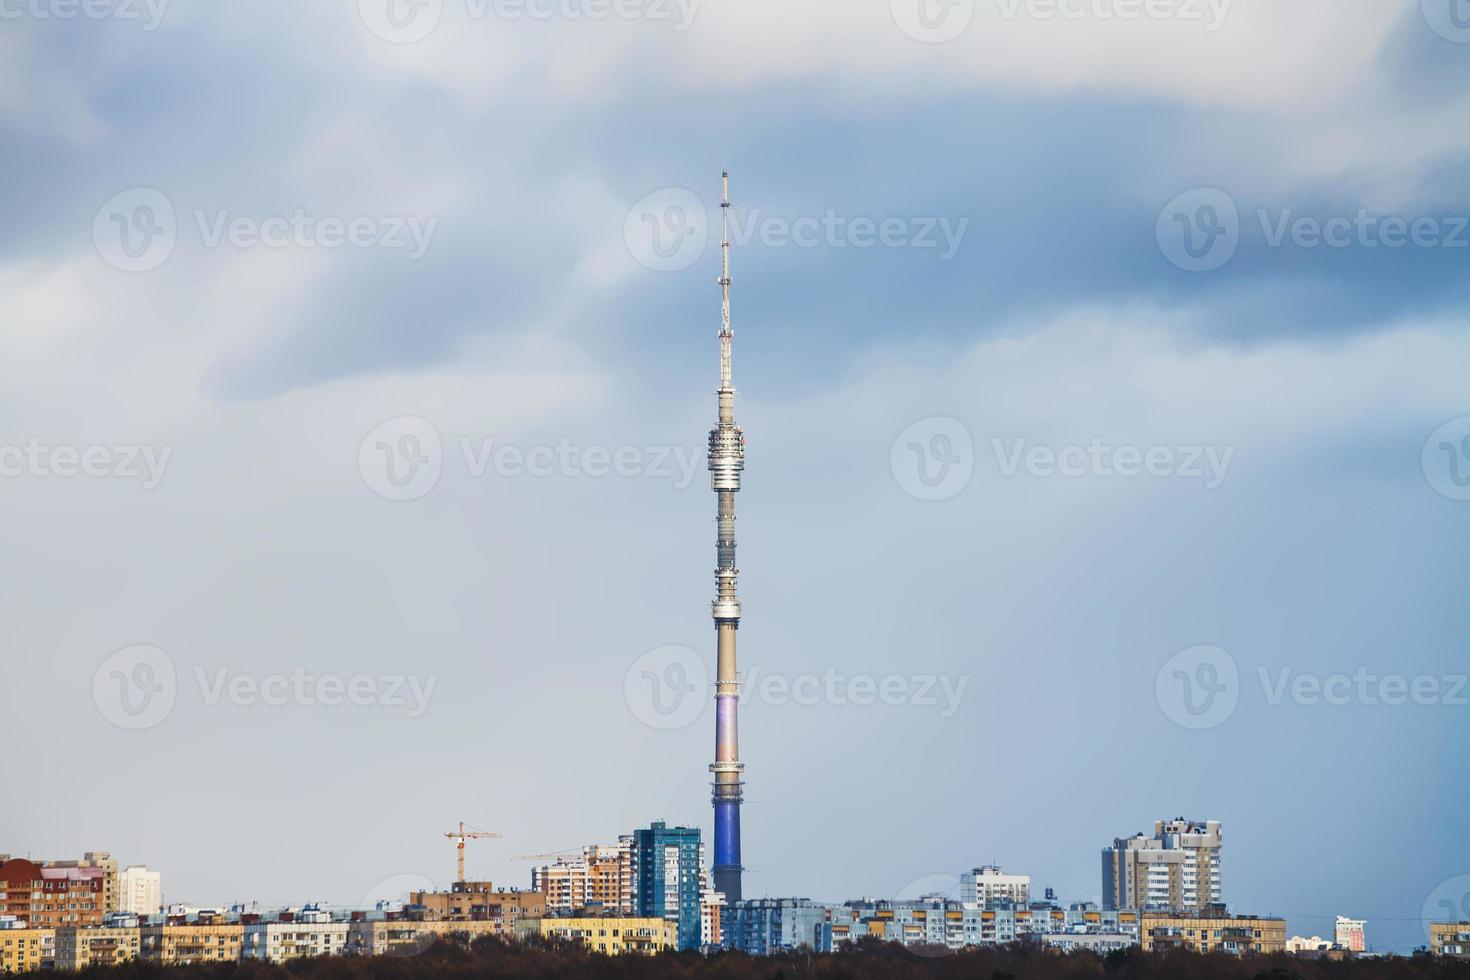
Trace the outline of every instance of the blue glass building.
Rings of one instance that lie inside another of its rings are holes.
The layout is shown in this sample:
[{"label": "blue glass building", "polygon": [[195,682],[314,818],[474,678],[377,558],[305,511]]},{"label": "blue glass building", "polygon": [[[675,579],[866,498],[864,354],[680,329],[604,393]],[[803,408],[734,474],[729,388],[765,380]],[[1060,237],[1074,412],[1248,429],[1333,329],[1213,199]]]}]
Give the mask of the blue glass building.
[{"label": "blue glass building", "polygon": [[698,828],[670,827],[658,820],[648,828],[635,830],[632,855],[634,903],[636,914],[678,920],[678,949],[697,949],[701,938],[700,886],[702,855],[701,833]]}]

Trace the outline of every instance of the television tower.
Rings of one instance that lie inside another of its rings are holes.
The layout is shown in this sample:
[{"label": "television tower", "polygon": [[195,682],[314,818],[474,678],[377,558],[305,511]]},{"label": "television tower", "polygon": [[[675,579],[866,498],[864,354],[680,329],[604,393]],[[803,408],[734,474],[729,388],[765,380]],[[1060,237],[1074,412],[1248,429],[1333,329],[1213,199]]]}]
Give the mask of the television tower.
[{"label": "television tower", "polygon": [[718,281],[722,292],[722,318],[720,332],[720,385],[718,389],[718,423],[708,436],[708,463],[712,488],[717,494],[717,540],[716,597],[711,604],[717,639],[716,724],[715,762],[709,767],[714,776],[712,800],[714,811],[714,886],[731,903],[741,900],[740,808],[743,800],[743,764],[739,761],[737,717],[740,687],[736,656],[736,638],[742,610],[737,594],[735,493],[739,491],[744,461],[744,435],[734,421],[734,391],[731,378],[732,329],[730,311],[730,261],[728,171],[722,172],[722,272]]}]

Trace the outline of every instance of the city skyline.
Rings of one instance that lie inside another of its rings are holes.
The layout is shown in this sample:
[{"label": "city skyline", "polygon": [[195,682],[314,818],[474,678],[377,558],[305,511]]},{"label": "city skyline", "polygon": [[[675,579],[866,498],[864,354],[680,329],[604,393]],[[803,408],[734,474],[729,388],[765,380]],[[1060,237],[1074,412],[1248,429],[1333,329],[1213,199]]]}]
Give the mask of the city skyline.
[{"label": "city skyline", "polygon": [[[1365,919],[1379,948],[1411,949],[1425,906],[1470,895],[1465,787],[1443,763],[1467,732],[1465,550],[1470,474],[1464,154],[1468,46],[1437,0],[1192,4],[1205,18],[1049,18],[1029,3],[982,4],[937,36],[899,5],[663,4],[673,19],[510,18],[454,2],[417,39],[395,34],[373,3],[142,6],[159,19],[38,17],[39,0],[0,33],[0,130],[16,177],[0,190],[0,493],[11,555],[0,580],[1,714],[45,751],[6,753],[0,781],[45,801],[7,815],[0,848],[62,859],[98,847],[163,872],[166,894],[218,902],[356,901],[389,879],[449,885],[448,819],[506,835],[468,848],[472,876],[525,884],[530,870],[511,856],[605,841],[659,817],[713,834],[708,787],[716,676],[707,611],[712,284],[730,252],[740,280],[740,423],[756,435],[741,496],[742,634],[743,892],[749,896],[889,896],[990,863],[1071,899],[1101,900],[1098,850],[1173,814],[1219,821],[1229,832],[1225,888],[1232,909],[1286,918],[1295,934],[1332,936],[1337,914]],[[1341,862],[1283,860],[1282,835],[1301,829]],[[739,183],[726,237],[715,176],[726,165]],[[1388,860],[1380,844],[1401,838],[1408,811],[1422,844]]]}]

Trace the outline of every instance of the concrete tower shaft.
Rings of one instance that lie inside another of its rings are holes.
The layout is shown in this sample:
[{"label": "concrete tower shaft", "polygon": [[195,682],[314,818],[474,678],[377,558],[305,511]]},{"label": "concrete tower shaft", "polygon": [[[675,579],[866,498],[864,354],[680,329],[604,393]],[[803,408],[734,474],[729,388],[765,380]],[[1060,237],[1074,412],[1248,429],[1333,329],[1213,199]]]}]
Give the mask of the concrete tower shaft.
[{"label": "concrete tower shaft", "polygon": [[718,281],[722,292],[722,318],[720,332],[720,384],[718,390],[718,421],[708,440],[708,467],[717,497],[717,564],[715,572],[716,594],[711,606],[717,637],[715,762],[709,767],[714,776],[712,800],[715,818],[713,879],[716,889],[725,893],[727,903],[741,900],[740,806],[743,800],[743,766],[738,757],[738,706],[740,691],[735,642],[742,610],[737,590],[735,494],[740,490],[744,461],[744,435],[734,421],[734,391],[731,371],[730,260],[728,172],[722,174],[722,272]]}]

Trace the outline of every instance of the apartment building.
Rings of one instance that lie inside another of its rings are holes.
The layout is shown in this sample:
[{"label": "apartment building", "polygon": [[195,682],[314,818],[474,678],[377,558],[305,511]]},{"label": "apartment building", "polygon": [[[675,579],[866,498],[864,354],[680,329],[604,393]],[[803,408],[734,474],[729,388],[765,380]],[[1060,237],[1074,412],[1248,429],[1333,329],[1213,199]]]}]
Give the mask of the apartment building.
[{"label": "apartment building", "polygon": [[1006,874],[997,866],[983,866],[964,873],[960,879],[959,899],[962,904],[984,907],[995,905],[1026,907],[1030,899],[1030,877],[1026,875]]},{"label": "apartment building", "polygon": [[679,949],[693,949],[699,946],[701,939],[701,879],[703,871],[703,847],[699,828],[669,827],[662,821],[656,821],[648,827],[635,830],[633,837],[633,899],[635,914],[644,917],[662,917],[676,920],[679,925]]},{"label": "apartment building", "polygon": [[1365,934],[1366,920],[1354,919],[1336,915],[1334,936],[1336,945],[1351,952],[1364,952],[1366,948],[1366,941]]},{"label": "apartment building", "polygon": [[63,971],[75,971],[94,966],[113,966],[141,958],[140,928],[135,920],[100,926],[62,927],[55,930],[54,968]]},{"label": "apartment building", "polygon": [[117,911],[145,916],[159,914],[162,908],[161,874],[141,865],[131,865],[119,872],[117,884]]},{"label": "apartment building", "polygon": [[[826,908],[827,918],[816,947],[825,952],[868,935],[908,946],[943,946],[951,949],[1026,941],[1065,947],[1080,946],[1112,949],[1122,936],[1127,946],[1139,945],[1140,914],[1134,911],[1101,910],[1089,903],[1078,903],[1067,909],[1039,903],[1025,908],[985,908],[936,896],[914,901],[858,901]],[[1108,939],[1051,942],[1053,937],[1113,937]]]},{"label": "apartment building", "polygon": [[552,914],[569,914],[592,906],[619,914],[632,914],[634,910],[633,857],[633,835],[623,835],[615,845],[594,845],[584,848],[579,856],[559,858],[557,862],[532,869],[532,890],[545,893],[548,912]]},{"label": "apartment building", "polygon": [[1430,925],[1430,950],[1433,955],[1470,959],[1470,922],[1458,922],[1456,923],[1434,923]]},{"label": "apartment building", "polygon": [[47,928],[31,928],[21,919],[9,915],[0,917],[0,974],[26,972],[40,969],[54,961],[54,930]]},{"label": "apartment building", "polygon": [[1285,919],[1222,915],[1192,915],[1144,911],[1142,915],[1141,932],[1141,945],[1146,952],[1169,949],[1184,949],[1196,952],[1221,952],[1238,955],[1279,953],[1286,951],[1286,926]]},{"label": "apartment building", "polygon": [[349,922],[335,921],[324,911],[308,907],[301,910],[284,910],[272,921],[261,921],[257,916],[247,916],[244,925],[241,952],[242,959],[255,959],[278,963],[300,958],[346,953]]},{"label": "apartment building", "polygon": [[611,955],[634,954],[650,955],[659,951],[676,949],[679,945],[679,924],[677,920],[646,916],[608,916],[582,917],[547,917],[536,921],[536,928],[541,936],[578,942],[595,952]]},{"label": "apartment building", "polygon": [[1102,893],[1104,907],[1108,909],[1139,909],[1197,913],[1224,903],[1221,860],[1222,832],[1219,821],[1196,821],[1179,819],[1155,822],[1153,836],[1140,833],[1128,838],[1118,838],[1102,852]]},{"label": "apartment building", "polygon": [[168,916],[162,923],[145,923],[141,928],[141,953],[144,960],[173,965],[207,962],[235,962],[241,960],[244,937],[244,925],[240,922],[227,922],[220,918],[205,915],[191,919],[185,916]]},{"label": "apartment building", "polygon": [[105,870],[100,868],[52,867],[21,858],[11,858],[0,865],[0,915],[8,915],[24,921],[31,927],[56,929],[65,926],[100,925],[104,917]]}]

